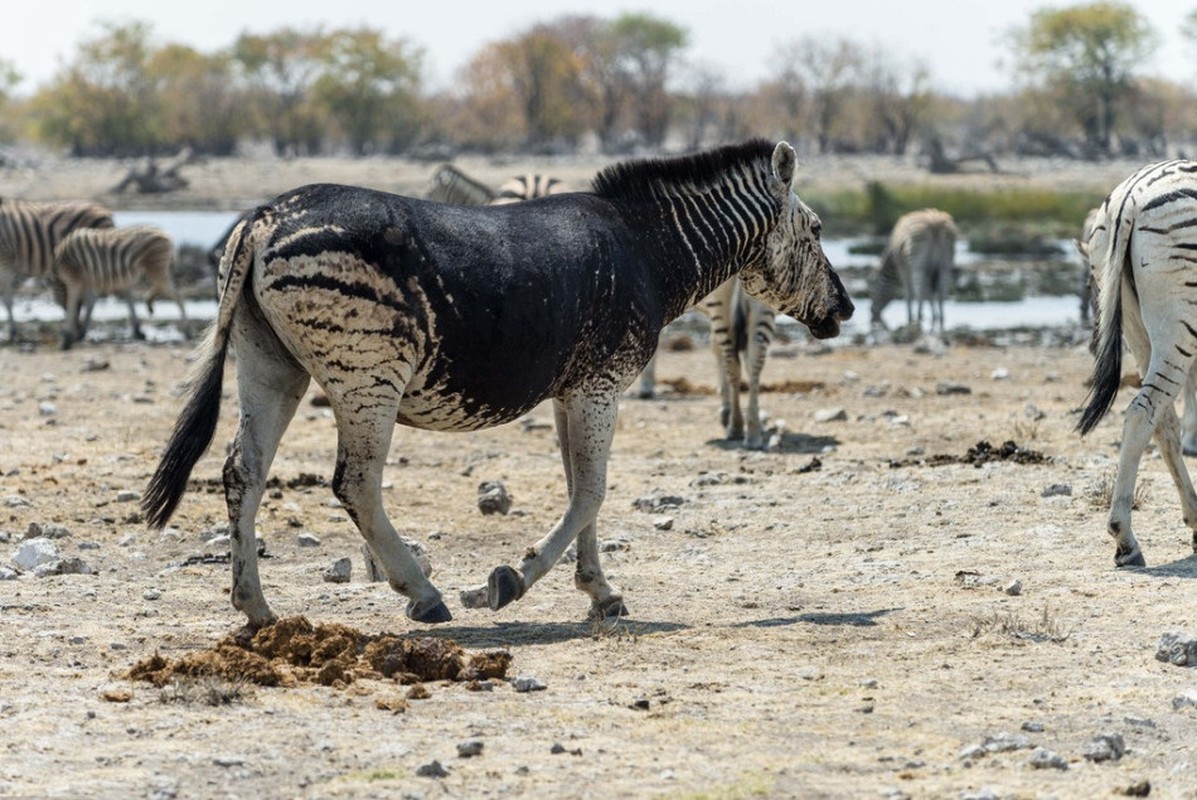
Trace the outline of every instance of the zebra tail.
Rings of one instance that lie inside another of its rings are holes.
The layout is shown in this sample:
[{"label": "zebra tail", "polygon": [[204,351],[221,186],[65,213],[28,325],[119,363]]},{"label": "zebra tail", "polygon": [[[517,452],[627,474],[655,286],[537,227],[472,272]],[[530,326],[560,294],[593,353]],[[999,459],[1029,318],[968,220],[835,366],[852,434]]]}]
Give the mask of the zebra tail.
[{"label": "zebra tail", "polygon": [[1111,233],[1109,245],[1104,254],[1106,259],[1100,270],[1101,283],[1098,301],[1099,313],[1095,322],[1098,333],[1095,349],[1095,363],[1088,400],[1076,428],[1083,435],[1089,433],[1109,411],[1120,387],[1122,367],[1122,301],[1123,295],[1122,284],[1123,278],[1134,281],[1129,259],[1130,224],[1120,219],[1116,231]]},{"label": "zebra tail", "polygon": [[207,450],[214,436],[218,421],[223,380],[223,370],[228,348],[233,314],[245,288],[252,264],[254,251],[250,235],[255,218],[251,217],[241,223],[231,236],[222,259],[221,270],[225,277],[216,319],[211,325],[197,351],[199,357],[184,385],[189,397],[176,423],[165,450],[141,500],[141,505],[149,527],[160,530],[169,521],[185,493],[192,469]]}]

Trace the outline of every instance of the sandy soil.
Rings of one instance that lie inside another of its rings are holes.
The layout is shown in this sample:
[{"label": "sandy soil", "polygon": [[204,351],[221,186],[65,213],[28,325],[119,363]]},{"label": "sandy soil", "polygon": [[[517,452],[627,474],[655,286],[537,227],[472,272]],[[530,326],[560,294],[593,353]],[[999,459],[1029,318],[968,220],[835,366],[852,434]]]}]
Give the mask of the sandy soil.
[{"label": "sandy soil", "polygon": [[[264,201],[284,191],[306,183],[327,181],[362,185],[398,193],[422,195],[438,164],[386,157],[354,159],[328,157],[287,160],[265,157],[215,158],[184,167],[180,173],[191,183],[186,189],[165,195],[112,194],[112,190],[136,161],[62,159],[43,153],[29,156],[21,166],[0,168],[0,195],[35,200],[91,198],[117,209],[165,208],[239,210]],[[1033,185],[1064,190],[1092,190],[1105,193],[1142,164],[1131,160],[1095,163],[1042,159],[999,162],[1000,174],[976,171],[946,176],[931,176],[915,156],[906,157],[802,155],[795,185],[797,190],[858,188],[873,180],[890,184],[917,183],[985,189]],[[595,156],[524,158],[466,156],[454,162],[471,176],[496,186],[512,176],[529,172],[545,172],[584,189],[596,171],[611,160]]]},{"label": "sandy soil", "polygon": [[[546,406],[521,423],[464,436],[398,430],[387,475],[387,507],[402,533],[426,545],[456,619],[436,629],[413,625],[402,616],[403,599],[364,578],[358,536],[324,482],[332,475],[335,429],[326,409],[304,403],[273,468],[282,483],[259,514],[265,590],[277,613],[359,630],[452,638],[470,653],[500,648],[513,655],[508,677],[534,678],[547,688],[526,693],[499,679],[488,692],[452,681],[427,682],[424,700],[393,680],[366,676],[346,685],[269,688],[218,682],[158,687],[122,676],[154,653],[172,660],[210,648],[243,621],[227,602],[228,567],[198,558],[221,548],[204,542],[225,515],[218,486],[223,447],[201,459],[174,525],[159,535],[141,525],[135,504],[179,408],[172,390],[186,367],[186,347],[96,343],[63,355],[47,344],[28,351],[0,348],[0,563],[8,563],[32,524],[66,536],[53,540],[64,557],[78,557],[94,572],[0,581],[0,797],[645,797],[1091,797],[1152,787],[1152,797],[1197,797],[1197,718],[1173,699],[1197,690],[1197,673],[1155,660],[1158,639],[1168,631],[1194,633],[1191,592],[1197,565],[1171,484],[1158,456],[1144,460],[1145,498],[1134,519],[1150,568],[1115,571],[1099,495],[1113,473],[1121,414],[1115,412],[1085,441],[1072,432],[1091,359],[1083,348],[954,346],[938,356],[898,346],[815,349],[802,342],[774,345],[765,400],[779,444],[772,452],[746,452],[721,440],[713,368],[705,350],[664,353],[657,374],[699,390],[623,402],[599,529],[607,572],[624,592],[632,616],[610,628],[584,622],[588,602],[563,563],[519,602],[497,613],[463,609],[452,590],[476,583],[542,535],[562,509],[564,488]],[[1045,463],[956,463],[981,440],[1016,443],[1047,455]],[[507,516],[481,516],[475,501],[479,481],[503,480],[516,502]],[[1127,751],[1117,760],[1088,760],[1095,735],[1119,734]],[[341,556],[353,560],[349,584],[325,583],[320,573]],[[227,442],[236,420],[236,399],[228,389],[216,442]],[[663,494],[683,498],[679,507],[646,513],[635,501]],[[1033,746],[1052,750],[1066,768],[1032,768]],[[476,757],[458,757],[459,743],[481,741]],[[815,412],[838,408],[845,418],[816,423]],[[436,760],[448,776],[418,774]],[[319,547],[299,547],[303,533],[316,534]]]}]

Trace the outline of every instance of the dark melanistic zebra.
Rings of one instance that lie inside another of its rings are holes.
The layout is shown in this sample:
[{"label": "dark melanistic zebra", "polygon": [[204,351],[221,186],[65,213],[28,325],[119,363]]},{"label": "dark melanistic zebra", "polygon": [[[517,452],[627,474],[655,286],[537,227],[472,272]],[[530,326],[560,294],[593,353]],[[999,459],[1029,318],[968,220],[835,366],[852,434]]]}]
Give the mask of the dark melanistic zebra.
[{"label": "dark melanistic zebra", "polygon": [[576,585],[589,596],[594,618],[626,613],[621,593],[606,580],[599,559],[595,522],[606,490],[606,469],[621,393],[649,361],[662,326],[737,273],[748,292],[795,317],[821,339],[837,335],[854,306],[820,246],[820,220],[790,188],[797,159],[791,146],[755,140],[685,157],[614,164],[598,174],[589,193],[570,193],[504,206],[458,207],[337,185],[311,185],[287,193],[254,211],[235,231],[222,262],[222,295],[216,318],[200,351],[189,399],[142,500],[147,520],[154,528],[166,524],[185,492],[190,472],[212,439],[219,415],[223,366],[230,343],[236,351],[241,422],[223,472],[232,538],[232,601],[254,627],[276,619],[262,594],[257,568],[254,521],[280,437],[314,377],[329,397],[340,436],[333,489],[382,565],[392,587],[409,598],[407,616],[428,623],[448,621],[450,611],[388,519],[381,502],[381,477],[395,423],[447,432],[473,430],[509,422],[552,398],[569,499],[567,510],[548,534],[524,552],[518,568],[497,566],[483,586],[461,592],[464,606],[497,609],[520,597],[577,541]]},{"label": "dark melanistic zebra", "polygon": [[54,249],[66,234],[78,228],[110,228],[114,225],[111,211],[99,204],[85,201],[53,202],[34,202],[3,198],[0,202],[0,289],[8,316],[10,341],[17,341],[17,328],[13,311],[13,296],[20,281],[30,276],[54,281]]},{"label": "dark melanistic zebra", "polygon": [[[715,290],[696,306],[710,318],[710,344],[715,357],[721,401],[720,420],[729,441],[744,441],[744,446],[750,449],[762,449],[765,445],[759,402],[760,382],[769,347],[775,335],[775,313],[773,309],[744,292],[739,278],[733,277]],[[646,400],[655,394],[655,355],[640,376],[638,390],[639,397]],[[743,408],[740,399],[741,379],[746,379],[748,389],[747,408]]]},{"label": "dark melanistic zebra", "polygon": [[[182,299],[173,282],[171,267],[174,257],[174,242],[161,230],[152,226],[140,225],[120,228],[77,229],[66,235],[55,249],[55,274],[63,289],[66,312],[62,337],[62,348],[67,349],[80,339],[90,323],[91,311],[95,298],[104,294],[120,294],[128,306],[133,337],[139,339],[144,338],[131,296],[131,289],[143,278],[150,284],[144,299],[148,311],[153,314],[153,302],[158,296],[173,299],[179,307],[182,328],[186,331],[186,315]],[[86,318],[81,322],[81,311]]]},{"label": "dark melanistic zebra", "polygon": [[871,323],[875,326],[882,326],[881,313],[895,296],[898,285],[904,287],[908,322],[922,325],[924,301],[929,303],[933,330],[943,331],[944,325],[944,302],[952,278],[957,231],[954,221],[948,213],[935,209],[923,209],[902,215],[893,227],[874,282],[871,304]]},{"label": "dark melanistic zebra", "polygon": [[429,187],[423,196],[428,200],[458,205],[486,205],[495,200],[498,193],[487,185],[471,177],[452,164],[443,164],[432,174]]},{"label": "dark melanistic zebra", "polygon": [[1197,199],[1197,161],[1173,160],[1144,166],[1117,186],[1104,201],[1081,249],[1091,265],[1098,293],[1095,362],[1091,391],[1077,428],[1083,435],[1091,431],[1112,407],[1121,383],[1123,337],[1133,356],[1141,377],[1141,387],[1127,409],[1123,425],[1118,468],[1107,528],[1116,541],[1115,565],[1143,566],[1146,562],[1130,525],[1137,468],[1145,447],[1153,436],[1177,487],[1186,524],[1193,530],[1193,546],[1197,551],[1197,497],[1182,458],[1175,401],[1178,394],[1192,389],[1194,358],[1197,353]]}]

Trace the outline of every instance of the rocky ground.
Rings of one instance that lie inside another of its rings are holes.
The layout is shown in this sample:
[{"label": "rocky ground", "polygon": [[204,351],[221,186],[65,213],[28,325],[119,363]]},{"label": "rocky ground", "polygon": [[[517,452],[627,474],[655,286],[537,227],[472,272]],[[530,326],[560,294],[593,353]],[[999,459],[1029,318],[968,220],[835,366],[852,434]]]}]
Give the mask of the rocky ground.
[{"label": "rocky ground", "polygon": [[[454,596],[543,535],[563,508],[564,488],[547,406],[503,428],[463,435],[397,430],[386,477],[386,506],[401,532],[426,547],[455,619],[434,629],[409,623],[388,586],[366,580],[359,537],[327,487],[334,459],[334,426],[327,409],[304,402],[273,467],[279,482],[258,516],[265,590],[277,613],[367,636],[390,634],[453,640],[468,654],[509,652],[505,677],[406,684],[365,665],[322,683],[301,667],[284,668],[283,686],[183,675],[158,686],[128,673],[157,654],[168,661],[204,657],[243,621],[228,603],[219,470],[237,416],[231,369],[216,447],[196,466],[192,490],[164,533],[147,531],[135,504],[179,408],[173,389],[186,368],[186,346],[93,343],[63,355],[49,339],[39,347],[0,349],[0,618],[0,797],[645,797],[1091,797],[1115,794],[1197,798],[1197,672],[1155,658],[1163,634],[1197,635],[1192,612],[1197,564],[1166,469],[1154,453],[1144,460],[1136,528],[1150,567],[1116,571],[1103,517],[1129,389],[1119,396],[1115,412],[1084,440],[1073,432],[1091,360],[1083,346],[996,346],[984,339],[923,352],[909,345],[815,348],[803,341],[776,344],[765,372],[773,449],[751,453],[721,439],[711,357],[702,349],[666,351],[658,364],[662,395],[623,403],[599,528],[606,570],[624,592],[631,615],[613,626],[585,622],[586,602],[563,563],[520,601],[496,613],[463,609]],[[481,515],[476,494],[482,481],[501,481],[515,501],[507,515]],[[349,582],[327,583],[324,572],[342,557],[350,560]],[[35,550],[48,562],[27,566]]]}]

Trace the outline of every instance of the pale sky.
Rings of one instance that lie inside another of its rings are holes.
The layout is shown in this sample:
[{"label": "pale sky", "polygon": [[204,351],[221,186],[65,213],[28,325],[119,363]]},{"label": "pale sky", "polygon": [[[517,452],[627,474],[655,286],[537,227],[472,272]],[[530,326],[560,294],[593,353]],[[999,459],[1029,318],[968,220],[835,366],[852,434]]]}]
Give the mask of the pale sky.
[{"label": "pale sky", "polygon": [[[689,29],[691,39],[687,55],[693,62],[717,68],[735,86],[748,88],[770,73],[768,61],[776,46],[801,37],[850,38],[867,45],[878,44],[902,58],[921,58],[930,66],[935,87],[967,96],[1011,87],[1011,72],[1003,35],[1013,26],[1025,25],[1034,10],[1079,4],[1046,0],[809,0],[661,0],[590,2],[563,0],[291,0],[280,2],[209,0],[182,2],[163,0],[9,0],[0,30],[0,57],[12,61],[25,78],[17,92],[27,94],[51,78],[72,57],[79,42],[99,35],[98,21],[149,21],[158,43],[180,42],[207,53],[231,45],[240,32],[266,33],[284,27],[374,27],[394,37],[403,36],[424,48],[430,86],[442,87],[452,80],[454,73],[481,45],[565,14],[594,14],[609,18],[626,11],[648,11]],[[1178,28],[1186,13],[1197,8],[1197,0],[1132,0],[1131,5],[1147,18],[1161,36],[1161,45],[1143,72],[1186,82],[1197,78],[1197,48],[1179,37]]]}]

